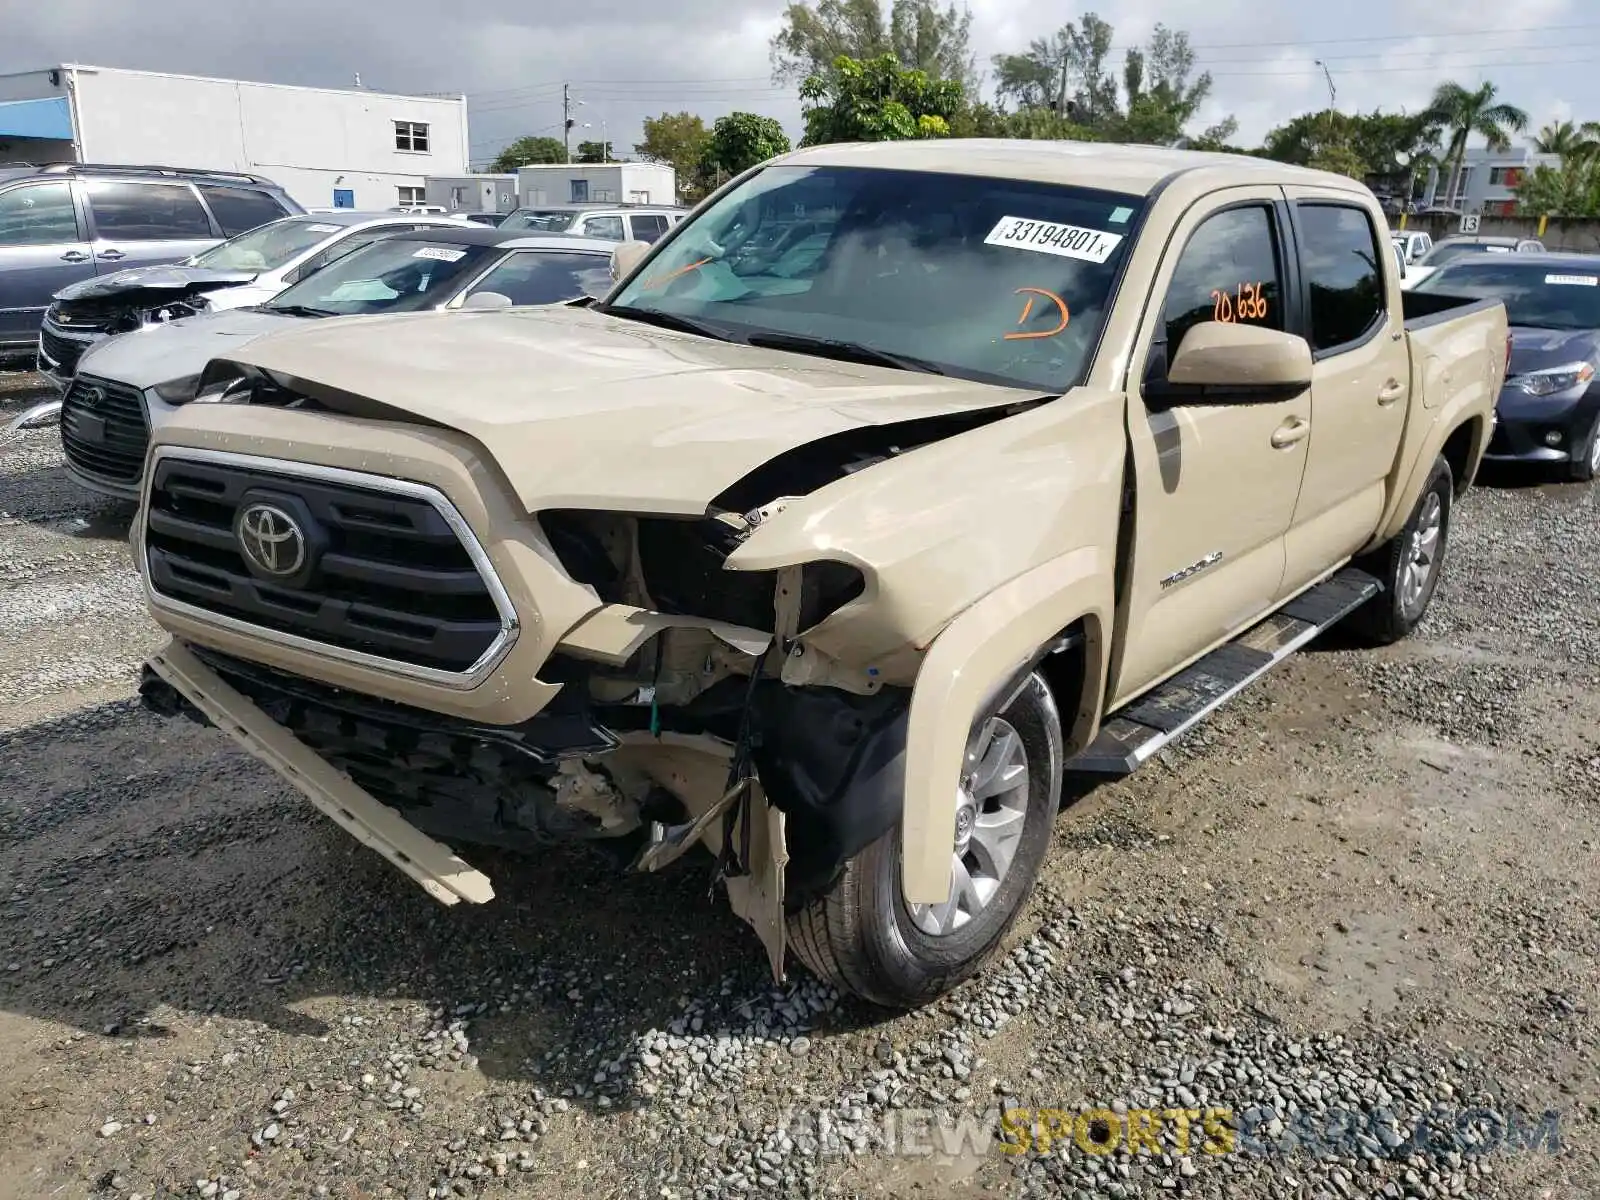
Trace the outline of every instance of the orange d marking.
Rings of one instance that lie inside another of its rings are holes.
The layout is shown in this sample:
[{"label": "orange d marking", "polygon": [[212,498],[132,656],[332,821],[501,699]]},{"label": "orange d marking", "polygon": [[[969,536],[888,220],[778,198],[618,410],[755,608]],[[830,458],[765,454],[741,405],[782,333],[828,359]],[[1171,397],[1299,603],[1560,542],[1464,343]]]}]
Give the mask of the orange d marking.
[{"label": "orange d marking", "polygon": [[1053,337],[1067,328],[1069,321],[1069,312],[1065,301],[1058,295],[1045,289],[1030,287],[1022,287],[1015,290],[1014,294],[1027,295],[1024,307],[1016,322],[1017,327],[1023,326],[1030,318],[1035,304],[1035,297],[1042,297],[1055,305],[1059,315],[1058,324],[1049,330],[1041,331],[1014,331],[1003,334],[1004,340],[1015,340]]},{"label": "orange d marking", "polygon": [[712,260],[708,257],[691,263],[685,266],[664,274],[641,282],[640,287],[645,290],[652,290],[663,286],[675,279],[696,270]]}]

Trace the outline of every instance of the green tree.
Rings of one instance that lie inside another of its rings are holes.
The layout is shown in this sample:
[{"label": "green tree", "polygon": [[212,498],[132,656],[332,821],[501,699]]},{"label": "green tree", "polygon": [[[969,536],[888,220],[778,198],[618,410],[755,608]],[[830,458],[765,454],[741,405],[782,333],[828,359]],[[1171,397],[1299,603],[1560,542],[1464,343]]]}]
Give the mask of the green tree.
[{"label": "green tree", "polygon": [[747,112],[734,112],[716,120],[712,129],[709,146],[704,161],[711,168],[729,175],[735,175],[772,157],[787,153],[792,146],[780,123],[774,118]]},{"label": "green tree", "polygon": [[490,165],[489,170],[494,173],[509,173],[524,165],[562,163],[566,161],[566,152],[563,142],[557,138],[546,136],[525,136],[517,139],[502,149]]},{"label": "green tree", "polygon": [[934,0],[891,0],[887,15],[880,0],[817,0],[815,5],[799,0],[786,8],[783,27],[770,43],[773,79],[781,83],[792,83],[827,74],[840,56],[864,62],[890,54],[902,68],[920,70],[935,79],[957,81],[970,90],[977,85],[976,63],[970,51],[971,12],[965,8],[939,7]]},{"label": "green tree", "polygon": [[[991,61],[996,76],[998,101],[1016,105],[1018,111],[1042,110],[1059,112],[1074,124],[1108,140],[1169,144],[1178,141],[1212,92],[1210,73],[1195,74],[1195,56],[1186,33],[1157,25],[1145,45],[1125,52],[1120,81],[1107,66],[1115,34],[1110,24],[1091,12],[1046,38],[1035,39],[1023,54],[997,55]],[[1238,128],[1231,116],[1195,136],[1194,141],[1212,147],[1225,145]]]},{"label": "green tree", "polygon": [[803,145],[848,142],[899,140],[951,136],[951,126],[966,105],[962,85],[950,80],[935,81],[922,71],[903,69],[892,55],[883,55],[863,62],[841,55],[826,74],[811,75],[801,86],[802,113],[806,129]]},{"label": "green tree", "polygon": [[1494,84],[1486,82],[1473,91],[1455,82],[1444,82],[1436,88],[1425,113],[1428,118],[1437,123],[1446,142],[1445,160],[1449,166],[1449,184],[1445,198],[1447,203],[1455,197],[1458,186],[1468,140],[1474,135],[1481,136],[1492,150],[1509,149],[1511,135],[1526,128],[1528,117],[1525,111],[1510,104],[1496,102],[1497,90]]},{"label": "green tree", "polygon": [[1534,148],[1541,153],[1558,155],[1564,162],[1568,160],[1584,160],[1600,152],[1600,122],[1591,121],[1580,124],[1568,120],[1545,125],[1533,140]]},{"label": "green tree", "polygon": [[597,141],[580,141],[572,154],[574,163],[593,164],[618,161],[610,141],[603,142]]},{"label": "green tree", "polygon": [[644,140],[634,146],[635,152],[647,160],[669,164],[674,168],[680,189],[691,187],[697,179],[711,140],[711,135],[700,116],[683,111],[675,114],[667,113],[643,121]]},{"label": "green tree", "polygon": [[1562,159],[1561,167],[1537,166],[1513,189],[1520,213],[1525,216],[1600,217],[1600,157],[1591,155]]}]

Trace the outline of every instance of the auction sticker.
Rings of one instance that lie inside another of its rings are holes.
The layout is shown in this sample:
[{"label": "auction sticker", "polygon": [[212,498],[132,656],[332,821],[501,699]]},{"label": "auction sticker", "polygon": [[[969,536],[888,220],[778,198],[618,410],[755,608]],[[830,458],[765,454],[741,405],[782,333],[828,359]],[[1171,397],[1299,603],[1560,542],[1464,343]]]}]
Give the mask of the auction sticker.
[{"label": "auction sticker", "polygon": [[415,251],[412,257],[422,259],[430,259],[450,263],[457,262],[465,256],[465,250],[429,246]]},{"label": "auction sticker", "polygon": [[1547,274],[1544,278],[1545,284],[1556,285],[1585,286],[1591,287],[1600,286],[1600,276],[1586,275],[1556,274]]},{"label": "auction sticker", "polygon": [[984,239],[985,244],[1029,250],[1097,263],[1104,263],[1123,239],[1123,235],[1066,224],[1004,215]]},{"label": "auction sticker", "polygon": [[307,231],[318,233],[335,233],[346,227],[333,224],[318,223],[316,224],[310,224],[306,226]]}]

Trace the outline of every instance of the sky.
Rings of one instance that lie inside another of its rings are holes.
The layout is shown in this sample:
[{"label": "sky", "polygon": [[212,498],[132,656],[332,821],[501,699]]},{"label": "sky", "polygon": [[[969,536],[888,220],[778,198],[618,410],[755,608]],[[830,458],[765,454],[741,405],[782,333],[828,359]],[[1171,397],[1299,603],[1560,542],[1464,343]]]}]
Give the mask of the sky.
[{"label": "sky", "polygon": [[[797,140],[801,128],[798,94],[771,82],[768,43],[779,27],[785,0],[475,0],[461,4],[422,0],[158,0],[136,5],[95,0],[0,0],[0,74],[71,62],[317,86],[363,85],[381,91],[467,93],[475,165],[520,134],[560,134],[562,83],[571,83],[577,138],[609,138],[619,153],[629,154],[644,117],[687,109],[710,121],[728,111],[747,110],[777,117]],[[1157,21],[1189,33],[1200,67],[1214,75],[1213,94],[1193,130],[1231,114],[1239,120],[1238,144],[1257,144],[1271,127],[1328,102],[1327,65],[1341,110],[1418,109],[1439,81],[1495,82],[1503,99],[1527,110],[1534,129],[1553,119],[1600,119],[1600,7],[1584,0],[1348,0],[1318,4],[1280,0],[1111,0],[1074,7],[1038,0],[971,0],[973,48],[983,69],[993,54],[1016,51],[1086,11],[1096,11],[1117,31],[1113,58],[1145,39]]]}]

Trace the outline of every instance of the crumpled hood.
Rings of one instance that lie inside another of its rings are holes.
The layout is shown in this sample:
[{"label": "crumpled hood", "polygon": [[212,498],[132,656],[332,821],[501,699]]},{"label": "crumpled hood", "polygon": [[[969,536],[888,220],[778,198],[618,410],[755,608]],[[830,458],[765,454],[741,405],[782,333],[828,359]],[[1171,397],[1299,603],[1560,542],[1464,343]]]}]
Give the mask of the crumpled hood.
[{"label": "crumpled hood", "polygon": [[80,358],[77,373],[127,384],[145,390],[158,384],[197,375],[212,358],[228,356],[242,344],[262,334],[303,324],[306,320],[252,309],[235,309],[197,315],[112,337],[94,345]]},{"label": "crumpled hood", "polygon": [[1563,330],[1513,326],[1511,330],[1512,346],[1509,370],[1510,376],[1579,361],[1600,362],[1600,330]]},{"label": "crumpled hood", "polygon": [[461,432],[475,440],[499,465],[528,511],[564,507],[698,516],[732,483],[785,451],[852,428],[1002,407],[1038,398],[1036,392],[714,341],[574,307],[553,306],[506,311],[364,317],[322,322],[260,338],[227,357],[274,372],[294,390],[339,404],[341,394],[364,398]]},{"label": "crumpled hood", "polygon": [[54,293],[53,299],[62,302],[99,301],[114,299],[137,303],[159,304],[177,299],[186,293],[199,293],[249,283],[257,277],[257,272],[226,270],[167,264],[132,268],[76,282]]}]

